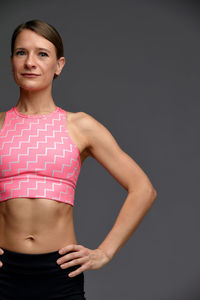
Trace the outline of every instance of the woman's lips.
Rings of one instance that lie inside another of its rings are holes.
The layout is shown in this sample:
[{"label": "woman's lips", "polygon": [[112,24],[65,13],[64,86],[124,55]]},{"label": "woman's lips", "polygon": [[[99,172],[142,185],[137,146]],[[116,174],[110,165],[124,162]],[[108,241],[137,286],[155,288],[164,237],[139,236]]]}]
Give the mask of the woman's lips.
[{"label": "woman's lips", "polygon": [[40,75],[37,74],[25,73],[21,74],[25,77],[36,77]]}]

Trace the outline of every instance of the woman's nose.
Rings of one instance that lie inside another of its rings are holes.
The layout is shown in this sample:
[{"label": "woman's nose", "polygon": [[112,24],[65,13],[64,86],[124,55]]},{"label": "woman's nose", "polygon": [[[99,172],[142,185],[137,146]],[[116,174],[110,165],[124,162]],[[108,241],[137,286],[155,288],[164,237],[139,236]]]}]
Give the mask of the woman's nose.
[{"label": "woman's nose", "polygon": [[34,67],[36,65],[35,62],[33,55],[28,55],[25,61],[25,65],[28,67]]}]

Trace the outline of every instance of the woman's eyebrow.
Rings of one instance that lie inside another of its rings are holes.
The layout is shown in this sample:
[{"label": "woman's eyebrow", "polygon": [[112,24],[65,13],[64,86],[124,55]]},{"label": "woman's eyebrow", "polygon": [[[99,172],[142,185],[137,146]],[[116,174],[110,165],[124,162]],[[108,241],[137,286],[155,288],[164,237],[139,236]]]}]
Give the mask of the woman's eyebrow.
[{"label": "woman's eyebrow", "polygon": [[[35,49],[39,50],[48,51],[46,52],[51,53],[51,51],[45,48],[37,48]],[[20,47],[19,47],[14,50],[26,50],[26,48]]]}]

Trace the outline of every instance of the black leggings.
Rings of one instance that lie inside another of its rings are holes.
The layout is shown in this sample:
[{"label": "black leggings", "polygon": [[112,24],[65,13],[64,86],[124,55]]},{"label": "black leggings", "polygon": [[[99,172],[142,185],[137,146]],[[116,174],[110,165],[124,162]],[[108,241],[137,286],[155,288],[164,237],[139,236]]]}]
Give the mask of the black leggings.
[{"label": "black leggings", "polygon": [[0,260],[4,263],[0,270],[0,300],[85,300],[84,293],[84,272],[78,275],[70,278],[68,274],[79,267],[78,265],[62,270],[55,260],[64,255],[60,255],[58,251],[38,254],[30,254],[15,252],[2,248],[4,250],[4,254],[0,256]]}]

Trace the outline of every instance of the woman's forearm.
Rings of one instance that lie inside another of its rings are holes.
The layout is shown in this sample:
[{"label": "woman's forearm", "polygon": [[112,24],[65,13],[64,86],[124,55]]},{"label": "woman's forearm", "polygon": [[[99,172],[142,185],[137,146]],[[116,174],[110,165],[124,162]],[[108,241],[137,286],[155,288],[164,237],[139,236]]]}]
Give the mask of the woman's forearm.
[{"label": "woman's forearm", "polygon": [[107,255],[111,260],[133,233],[136,229],[143,218],[152,205],[155,199],[157,194],[155,190],[150,184],[145,187],[139,188],[135,191],[129,192],[122,207],[120,211],[113,227],[104,240],[99,246],[98,248],[105,252],[106,256]]}]

